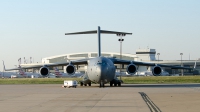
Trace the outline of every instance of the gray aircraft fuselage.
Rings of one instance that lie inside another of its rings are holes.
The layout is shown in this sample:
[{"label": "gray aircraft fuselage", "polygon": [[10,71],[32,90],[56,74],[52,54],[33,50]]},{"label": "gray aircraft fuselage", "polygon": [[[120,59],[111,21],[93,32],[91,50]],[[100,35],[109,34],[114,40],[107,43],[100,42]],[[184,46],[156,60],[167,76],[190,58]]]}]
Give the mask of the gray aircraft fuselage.
[{"label": "gray aircraft fuselage", "polygon": [[90,81],[98,83],[103,82],[103,83],[107,83],[113,80],[115,76],[115,67],[112,61],[109,59],[105,57],[98,57],[88,60],[87,74]]}]

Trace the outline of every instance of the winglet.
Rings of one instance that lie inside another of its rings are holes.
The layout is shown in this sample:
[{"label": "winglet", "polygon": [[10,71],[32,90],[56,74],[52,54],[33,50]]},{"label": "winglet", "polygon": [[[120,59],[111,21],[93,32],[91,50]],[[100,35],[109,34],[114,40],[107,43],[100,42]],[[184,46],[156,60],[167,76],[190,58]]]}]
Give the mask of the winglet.
[{"label": "winglet", "polygon": [[3,60],[2,59],[3,64],[3,68],[4,66],[3,70],[6,71],[5,65]]},{"label": "winglet", "polygon": [[194,69],[196,68],[196,62],[195,60]]}]

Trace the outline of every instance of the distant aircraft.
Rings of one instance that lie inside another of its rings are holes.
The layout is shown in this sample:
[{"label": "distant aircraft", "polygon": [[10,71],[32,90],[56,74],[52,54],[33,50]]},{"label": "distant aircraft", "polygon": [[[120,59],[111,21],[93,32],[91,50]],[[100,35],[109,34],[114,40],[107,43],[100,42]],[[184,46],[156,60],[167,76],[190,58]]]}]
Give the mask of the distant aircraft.
[{"label": "distant aircraft", "polygon": [[66,74],[68,73],[61,73],[57,67],[54,67],[55,72],[53,73],[57,76],[55,77],[68,77],[70,76]]},{"label": "distant aircraft", "polygon": [[15,78],[17,77],[17,76],[16,72],[0,72],[1,79],[2,78],[13,78],[11,77]]},{"label": "distant aircraft", "polygon": [[3,72],[0,71],[0,77],[3,78],[16,78],[17,77],[17,73],[15,72],[5,72],[5,66],[3,69]]},{"label": "distant aircraft", "polygon": [[57,76],[55,74],[51,73],[50,72],[48,76],[45,77],[48,78],[56,78]]},{"label": "distant aircraft", "polygon": [[24,77],[32,77],[33,76],[37,78],[41,76],[39,73],[25,72],[19,64],[19,68],[18,66],[19,70],[19,74]]},{"label": "distant aircraft", "polygon": [[[37,78],[41,76],[39,73],[37,73],[25,72],[19,64],[17,71],[18,69],[18,73],[16,73],[23,77],[33,77],[31,76],[37,77]],[[2,62],[3,60],[4,71],[9,71],[11,70],[7,70],[5,66],[3,59]]]},{"label": "distant aircraft", "polygon": [[[137,76],[154,76],[152,72],[153,71],[146,70],[148,71],[139,71],[134,75]],[[169,76],[169,73],[163,70],[162,71],[160,75],[161,76]]]},{"label": "distant aircraft", "polygon": [[[135,76],[154,76],[152,72],[153,71],[147,71],[149,70],[145,71],[138,71],[133,75],[129,74],[126,72],[121,72],[121,73],[117,71],[116,71],[115,75],[116,73],[116,77],[120,77],[120,76],[124,77]],[[160,76],[169,76],[169,73],[165,71],[162,70],[162,74],[161,72]]]},{"label": "distant aircraft", "polygon": [[128,76],[130,75],[125,73],[127,72],[122,72],[116,71],[115,73],[116,77],[121,77],[119,76],[125,77],[123,76]]},{"label": "distant aircraft", "polygon": [[79,77],[83,75],[81,72],[76,72],[73,74],[69,74],[60,72],[58,68],[56,67],[54,67],[56,77]]},{"label": "distant aircraft", "polygon": [[[121,36],[130,35],[133,33],[120,32],[112,31],[100,30],[100,28],[99,26],[97,30],[79,32],[71,33],[65,33],[65,35],[87,34],[96,34],[97,32],[98,42],[98,57],[94,58],[90,59],[92,58],[87,59],[77,60],[72,61],[63,63],[55,63],[51,64],[41,65],[34,66],[24,67],[24,69],[29,68],[36,68],[40,67],[40,69],[39,71],[41,75],[46,76],[50,73],[48,67],[67,65],[66,70],[67,73],[70,74],[74,74],[76,71],[76,67],[73,65],[80,65],[82,64],[87,65],[87,69],[85,73],[81,82],[80,81],[81,86],[89,84],[87,85],[91,86],[91,82],[98,83],[100,87],[104,87],[105,82],[106,83],[110,83],[110,86],[113,86],[113,84],[116,86],[121,86],[121,81],[116,78],[115,77],[115,69],[116,69],[114,64],[124,64],[128,65],[126,69],[129,74],[133,75],[135,74],[137,70],[137,66],[153,66],[152,71],[153,75],[156,76],[160,76],[161,72],[162,74],[162,68],[160,67],[169,67],[173,69],[192,69],[179,66],[174,66],[166,65],[151,63],[135,61],[125,60],[109,57],[105,57],[101,56],[101,42],[100,38],[101,34],[115,34]],[[106,44],[108,44],[112,45],[112,43],[110,42]],[[13,68],[15,69],[9,69],[11,70],[15,70],[18,68]]]}]

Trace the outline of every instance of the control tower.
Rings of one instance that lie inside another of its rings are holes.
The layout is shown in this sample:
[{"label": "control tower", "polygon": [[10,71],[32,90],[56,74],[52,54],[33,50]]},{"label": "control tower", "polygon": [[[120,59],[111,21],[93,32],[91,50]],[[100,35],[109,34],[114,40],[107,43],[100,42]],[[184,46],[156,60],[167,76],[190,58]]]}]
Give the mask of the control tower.
[{"label": "control tower", "polygon": [[[142,61],[146,62],[155,61],[156,59],[155,54],[156,56],[156,50],[155,49],[151,49],[147,48],[148,49],[138,49],[137,48],[136,53],[137,58],[138,56],[137,61]],[[139,66],[138,69],[138,71],[151,71],[151,68],[153,67]]]},{"label": "control tower", "polygon": [[156,54],[156,50],[155,49],[151,49],[147,48],[148,49],[137,49],[136,51],[136,55],[138,58],[137,62],[138,61],[155,61],[156,60],[155,56]]}]

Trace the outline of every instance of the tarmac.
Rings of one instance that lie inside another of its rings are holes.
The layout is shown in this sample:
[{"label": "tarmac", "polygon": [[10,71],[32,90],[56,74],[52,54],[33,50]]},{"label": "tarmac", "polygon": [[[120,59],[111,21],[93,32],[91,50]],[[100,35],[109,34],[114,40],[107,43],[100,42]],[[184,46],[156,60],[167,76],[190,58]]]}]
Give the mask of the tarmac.
[{"label": "tarmac", "polygon": [[95,84],[90,87],[82,87],[78,86],[77,88],[63,88],[61,84],[32,84],[28,85],[24,84],[25,85],[0,85],[0,112],[151,112],[148,106],[139,93],[140,92],[144,92],[159,109],[163,112],[200,112],[200,84],[124,84],[120,87],[110,87],[107,84],[105,88],[99,88],[97,84]]}]

